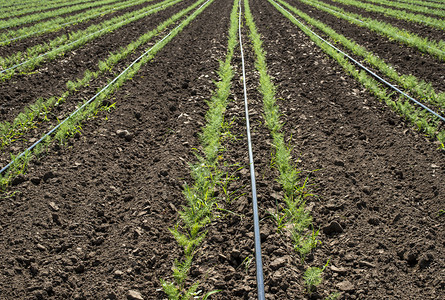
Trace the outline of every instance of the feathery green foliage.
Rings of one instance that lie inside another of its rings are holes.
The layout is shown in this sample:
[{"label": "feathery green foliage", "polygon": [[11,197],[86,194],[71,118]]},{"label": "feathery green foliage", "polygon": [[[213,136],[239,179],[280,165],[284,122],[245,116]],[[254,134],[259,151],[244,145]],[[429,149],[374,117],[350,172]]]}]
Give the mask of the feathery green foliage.
[{"label": "feathery green foliage", "polygon": [[[184,248],[184,262],[190,262],[196,248],[207,235],[201,229],[211,221],[213,212],[217,206],[217,199],[213,194],[218,187],[223,187],[229,176],[221,171],[218,160],[221,149],[222,130],[224,123],[224,115],[228,103],[233,73],[231,66],[234,50],[237,44],[238,16],[238,0],[235,0],[230,17],[228,48],[225,61],[221,62],[218,74],[221,80],[216,83],[216,92],[208,103],[209,108],[205,117],[206,123],[200,136],[204,156],[197,155],[198,162],[191,166],[191,174],[193,181],[193,185],[185,184],[183,193],[187,203],[179,213],[184,226],[177,225],[174,229],[170,230],[177,241]],[[164,290],[170,299],[189,299],[191,294],[183,287],[183,282],[176,279],[174,267],[174,283],[161,280]],[[203,296],[205,298],[218,291],[212,291]],[[188,269],[183,268],[182,272],[187,273]],[[197,287],[197,283],[191,287]]]},{"label": "feathery green foliage", "polygon": [[[445,131],[440,129],[440,119],[432,115],[428,112],[415,107],[402,95],[397,101],[391,100],[392,92],[387,91],[380,83],[370,76],[363,70],[357,70],[355,66],[343,55],[324,42],[307,28],[295,19],[295,17],[281,7],[273,0],[267,0],[279,11],[292,22],[296,25],[318,46],[326,53],[336,60],[346,71],[350,75],[356,79],[367,89],[378,98],[386,103],[390,107],[398,112],[417,126],[419,130],[424,132],[429,136],[438,140],[441,144],[443,149],[445,141]],[[277,0],[281,3],[282,3],[282,0]]]},{"label": "feathery green foliage", "polygon": [[[170,34],[153,46],[149,52],[147,51],[141,59],[130,67],[126,69],[118,79],[114,80],[113,84],[107,86],[102,89],[100,94],[89,104],[78,110],[78,112],[68,119],[66,119],[65,123],[59,127],[52,139],[49,135],[45,137],[44,142],[41,147],[38,148],[40,152],[35,148],[33,152],[26,156],[19,159],[12,159],[12,165],[0,178],[0,189],[6,189],[11,179],[19,174],[20,170],[26,170],[30,157],[40,155],[41,153],[51,141],[56,140],[63,142],[71,135],[77,131],[82,121],[95,114],[100,108],[104,100],[110,96],[113,92],[117,90],[128,80],[134,77],[134,76],[142,66],[148,62],[169,42],[179,33],[206,7],[214,0],[210,0],[207,4],[198,9],[189,16],[170,32]],[[200,0],[191,6],[195,7],[200,4],[201,4],[206,0]],[[82,102],[79,107],[83,105]]]},{"label": "feathery green foliage", "polygon": [[[315,0],[298,0],[304,3],[312,6],[316,8],[334,15],[339,18],[342,18],[355,25],[367,28],[381,35],[409,46],[417,49],[422,52],[427,53],[445,62],[445,41],[442,40],[438,42],[419,36],[414,33],[397,27],[385,22],[369,18],[364,17],[358,14],[348,12],[338,7],[322,2]],[[280,0],[279,2],[283,4]]]},{"label": "feathery green foliage", "polygon": [[[29,48],[24,52],[18,52],[6,58],[0,58],[0,64],[2,69],[7,71],[0,74],[0,79],[5,80],[10,78],[18,72],[27,72],[31,71],[45,61],[52,60],[68,51],[78,48],[90,41],[107,34],[125,25],[138,20],[167,8],[183,0],[166,0],[148,7],[137,11],[130,12],[121,16],[116,17],[98,24],[91,25],[87,29],[78,31],[69,35],[63,35],[45,44],[40,44]],[[8,69],[20,65],[13,69]]]},{"label": "feathery green foliage", "polygon": [[[274,149],[274,164],[279,172],[279,177],[277,180],[281,185],[285,193],[284,201],[286,205],[282,211],[275,214],[279,230],[286,228],[290,231],[294,242],[294,248],[299,254],[302,260],[316,247],[319,242],[317,239],[318,231],[315,234],[312,228],[312,218],[309,213],[305,208],[305,197],[309,196],[305,190],[306,181],[303,185],[299,184],[300,179],[298,175],[300,173],[293,164],[291,158],[291,149],[286,146],[280,120],[279,108],[276,102],[275,95],[275,88],[270,77],[267,72],[266,54],[262,47],[261,37],[257,31],[249,5],[248,0],[244,0],[246,22],[250,31],[250,37],[256,57],[255,65],[260,75],[260,83],[259,90],[263,97],[264,116],[266,124],[272,136]],[[285,223],[289,224],[287,227]]]}]

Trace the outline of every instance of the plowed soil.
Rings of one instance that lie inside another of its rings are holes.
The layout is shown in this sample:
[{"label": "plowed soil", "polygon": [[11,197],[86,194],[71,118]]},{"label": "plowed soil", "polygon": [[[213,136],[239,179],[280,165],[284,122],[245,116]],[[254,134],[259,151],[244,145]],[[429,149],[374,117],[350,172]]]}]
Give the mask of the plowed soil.
[{"label": "plowed soil", "polygon": [[86,70],[96,71],[99,61],[104,60],[112,53],[116,53],[122,48],[126,46],[140,36],[156,28],[156,26],[192,3],[192,1],[186,0],[177,4],[128,24],[114,31],[93,40],[81,47],[51,61],[44,63],[35,70],[36,74],[32,76],[18,75],[2,83],[0,87],[0,92],[2,96],[0,100],[0,121],[12,121],[17,114],[30,104],[35,102],[38,97],[47,98],[60,95],[66,90],[66,83],[70,80],[75,81],[79,78],[82,78]]},{"label": "plowed soil", "polygon": [[[313,215],[315,228],[320,228],[320,245],[303,263],[294,250],[289,235],[277,233],[277,225],[270,214],[282,200],[283,192],[276,180],[278,172],[271,163],[272,143],[263,118],[262,98],[257,89],[259,82],[247,28],[243,27],[249,107],[258,192],[266,299],[323,299],[333,293],[340,293],[339,299],[441,299],[445,285],[445,251],[444,216],[438,213],[445,208],[444,194],[445,152],[367,92],[266,1],[252,0],[251,7],[257,27],[262,36],[269,72],[276,86],[286,141],[293,149],[292,158],[301,171],[302,181],[308,176],[313,196],[308,198],[307,207]],[[133,299],[138,292],[143,299],[166,299],[159,279],[171,280],[174,260],[181,259],[182,250],[169,231],[179,220],[178,212],[185,203],[182,193],[184,182],[191,183],[189,163],[196,162],[195,149],[200,149],[199,134],[205,122],[206,102],[213,94],[220,60],[226,56],[231,0],[216,0],[158,53],[154,59],[112,96],[117,108],[99,114],[82,125],[82,134],[74,136],[65,146],[53,146],[45,156],[32,163],[26,175],[0,197],[0,294],[2,299]],[[228,190],[234,193],[231,202],[221,203],[217,216],[207,228],[207,236],[195,255],[187,283],[198,281],[203,292],[221,290],[210,299],[253,299],[257,298],[251,200],[239,47],[232,62],[235,73],[229,105],[225,117],[227,123],[221,156],[228,168],[235,171]],[[311,296],[307,294],[302,275],[308,266],[323,267],[329,259],[323,282]],[[126,139],[118,134],[117,130],[128,130]],[[142,27],[156,25],[151,18]],[[104,51],[110,50],[104,40]]]},{"label": "plowed soil", "polygon": [[[384,60],[387,63],[393,66],[401,74],[409,75],[411,74],[428,82],[439,92],[445,92],[445,64],[439,60],[423,53],[414,48],[399,43],[391,40],[365,28],[354,25],[344,20],[305,4],[297,0],[292,0],[288,2],[310,16],[315,19],[320,20],[340,34],[362,46]],[[437,37],[442,39],[443,35]]]},{"label": "plowed soil", "polygon": [[[406,30],[414,33],[421,36],[426,37],[433,40],[439,41],[444,39],[444,31],[437,28],[426,25],[423,25],[413,21],[412,22],[398,19],[393,17],[387,16],[381,13],[371,12],[361,8],[332,1],[328,0],[322,0],[322,2],[342,8],[346,11],[362,15],[362,16],[374,19],[388,23],[392,25]],[[436,16],[437,20],[440,18]]]}]

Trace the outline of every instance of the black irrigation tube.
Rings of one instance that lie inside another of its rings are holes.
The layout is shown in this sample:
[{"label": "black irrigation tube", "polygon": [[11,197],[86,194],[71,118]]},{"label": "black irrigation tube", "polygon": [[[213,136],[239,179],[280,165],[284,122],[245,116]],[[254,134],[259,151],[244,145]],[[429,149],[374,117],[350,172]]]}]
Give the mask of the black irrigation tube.
[{"label": "black irrigation tube", "polygon": [[[344,16],[347,18],[354,20],[363,24],[364,24],[364,21],[361,20],[351,16],[347,14],[340,11],[338,11],[334,9],[332,9],[322,4],[318,4],[321,6],[325,9],[329,10],[333,12]],[[431,49],[434,49],[439,52],[445,54],[445,51],[442,50],[437,48],[432,47],[428,45],[424,45],[427,47]],[[400,37],[399,35],[393,34],[395,35]],[[312,6],[316,8],[318,7]]]},{"label": "black irrigation tube", "polygon": [[[81,106],[74,111],[70,115],[57,125],[44,135],[41,138],[28,148],[17,156],[13,160],[0,170],[0,175],[12,166],[16,161],[35,148],[39,144],[52,134],[65,123],[69,120],[76,114],[97,98],[100,94],[111,86],[134,65],[153,50],[155,47],[161,43],[167,38],[176,30],[184,24],[182,22],[178,25],[165,36],[149,49],[141,55],[135,60],[124,70],[116,77],[96,94]],[[200,9],[211,0],[208,0],[200,6],[196,11]]]},{"label": "black irrigation tube", "polygon": [[2,41],[0,41],[0,45],[2,44],[6,44],[13,41],[37,34],[43,32],[50,31],[56,29],[61,29],[65,26],[67,26],[74,23],[80,23],[86,20],[95,18],[95,17],[103,14],[107,14],[112,11],[115,10],[119,10],[120,6],[118,4],[117,6],[111,9],[95,14],[91,16],[88,16],[85,18],[64,23],[55,26],[51,28],[48,28],[44,29],[24,35],[6,40]]},{"label": "black irrigation tube", "polygon": [[394,90],[401,94],[410,100],[423,108],[440,119],[445,122],[445,118],[415,99],[410,96],[384,79],[375,73],[353,58],[346,53],[336,47],[313,31],[296,18],[296,17],[287,10],[279,4],[273,0],[270,0],[291,16],[300,24],[322,41],[331,47],[339,53],[343,55],[371,75]]},{"label": "black irrigation tube", "polygon": [[[8,68],[0,71],[0,75],[10,70],[16,69],[16,68],[48,55],[53,52],[58,51],[75,43],[85,38],[106,30],[111,27],[118,25],[118,24],[127,22],[128,20],[127,19],[117,23],[115,23],[109,26],[97,31],[82,37],[70,43],[66,44],[33,58],[25,61],[21,63]],[[145,14],[147,14],[155,10],[159,10],[163,8],[165,6],[163,5],[156,8],[153,8],[141,14],[131,17],[134,18],[139,17]],[[167,4],[171,2],[171,1],[167,3]]]},{"label": "black irrigation tube", "polygon": [[261,249],[261,245],[258,210],[255,175],[252,146],[251,139],[250,130],[250,126],[248,108],[247,93],[246,82],[245,67],[241,33],[241,14],[242,16],[241,0],[239,2],[239,37],[242,66],[243,80],[244,98],[247,134],[248,146],[249,157],[250,171],[252,194],[253,215],[254,221],[254,231],[255,249],[256,271],[257,287],[258,295],[258,299],[263,300],[265,299],[264,284],[263,271]]}]

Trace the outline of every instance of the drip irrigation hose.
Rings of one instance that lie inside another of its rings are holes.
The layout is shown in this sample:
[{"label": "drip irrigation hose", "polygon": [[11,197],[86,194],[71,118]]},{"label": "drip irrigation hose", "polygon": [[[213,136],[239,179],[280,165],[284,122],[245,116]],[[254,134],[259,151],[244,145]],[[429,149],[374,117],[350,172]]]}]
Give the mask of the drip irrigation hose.
[{"label": "drip irrigation hose", "polygon": [[250,131],[250,126],[248,108],[247,93],[246,82],[245,67],[241,33],[241,14],[242,16],[241,0],[239,2],[239,38],[241,55],[243,80],[244,97],[245,111],[247,132],[248,146],[249,157],[250,171],[252,194],[253,215],[254,221],[254,231],[255,249],[256,271],[257,287],[258,295],[258,299],[263,300],[265,299],[263,271],[261,251],[261,246],[258,211],[257,198],[256,188],[255,173],[251,140]]},{"label": "drip irrigation hose", "polygon": [[112,11],[121,8],[118,6],[111,9],[89,16],[85,18],[68,22],[64,23],[58,25],[48,29],[49,28],[44,29],[34,32],[24,35],[13,38],[6,40],[0,42],[0,44],[6,44],[10,42],[30,36],[43,32],[48,31],[50,31],[57,28],[61,29],[65,26],[78,22],[82,22],[85,20],[95,18],[95,17],[103,14],[107,14]]},{"label": "drip irrigation hose", "polygon": [[310,29],[300,21],[296,19],[294,15],[284,8],[279,4],[273,0],[270,0],[291,16],[296,21],[305,28],[322,41],[331,47],[339,53],[343,55],[367,72],[377,79],[391,88],[404,96],[410,100],[423,108],[440,119],[445,122],[445,118],[415,99],[410,96],[381,77],[372,71],[343,51],[337,48],[329,42],[320,36]]},{"label": "drip irrigation hose", "polygon": [[[365,22],[359,19],[355,18],[351,16],[336,10],[330,8],[321,4],[317,4],[319,5],[325,9],[326,9],[335,13],[345,16],[345,17],[361,23],[364,24]],[[424,45],[427,47],[443,54],[445,54],[445,51],[443,51],[440,49],[433,47],[432,47],[428,45]],[[397,35],[395,35],[399,37],[401,36]]]},{"label": "drip irrigation hose", "polygon": [[[21,63],[0,71],[0,75],[10,70],[12,70],[38,59],[46,56],[53,52],[58,51],[75,43],[81,40],[89,37],[93,35],[97,34],[110,28],[111,27],[130,21],[129,20],[129,18],[118,23],[113,24],[102,29],[98,31],[92,33],[74,41],[68,44],[63,45],[58,48],[52,50],[38,56],[34,58],[28,60]],[[130,19],[135,19],[133,18],[141,17],[152,12],[153,11],[162,9],[165,5],[174,1],[176,0],[173,0],[159,7],[155,8],[153,8],[139,15],[134,16]]]},{"label": "drip irrigation hose", "polygon": [[[182,26],[183,22],[182,22],[177,26],[159,41],[135,60],[124,70],[116,77],[96,94],[81,106],[74,111],[70,115],[48,132],[31,146],[17,156],[13,160],[0,170],[0,175],[3,173],[13,165],[15,161],[16,161],[28,153],[53,133],[76,114],[84,108],[100,95],[104,91],[112,85],[134,65],[154,49],[158,45],[161,43],[180,27]],[[206,5],[210,0],[208,0],[200,6],[195,12],[199,11],[202,7]]]}]

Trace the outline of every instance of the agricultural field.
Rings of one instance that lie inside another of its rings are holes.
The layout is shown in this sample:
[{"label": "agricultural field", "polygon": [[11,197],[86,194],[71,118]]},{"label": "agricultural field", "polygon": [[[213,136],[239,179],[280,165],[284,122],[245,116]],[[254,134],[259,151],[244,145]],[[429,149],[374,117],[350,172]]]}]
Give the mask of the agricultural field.
[{"label": "agricultural field", "polygon": [[437,0],[83,0],[1,0],[0,11],[0,299],[430,299],[441,299],[445,289],[445,21],[445,2]]}]

